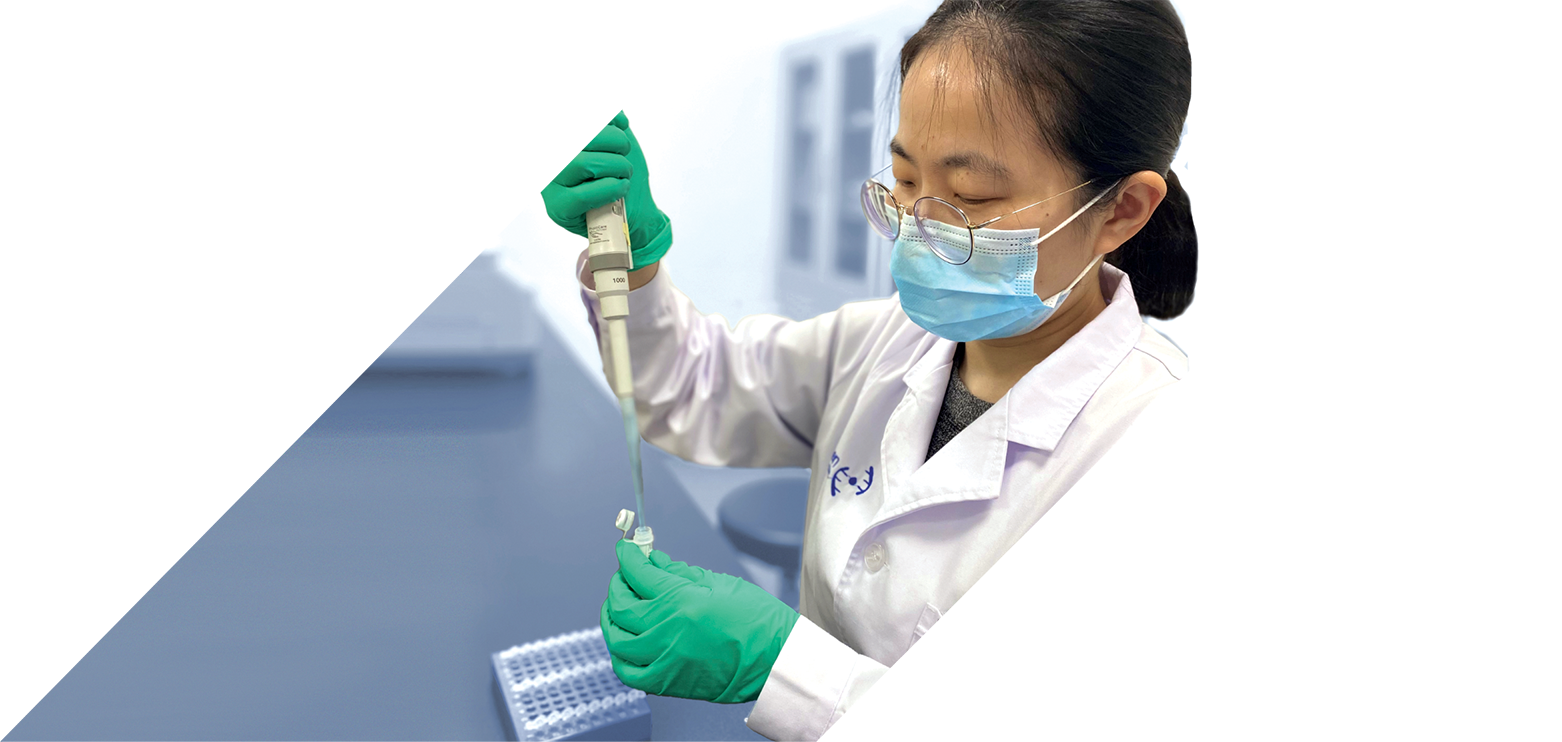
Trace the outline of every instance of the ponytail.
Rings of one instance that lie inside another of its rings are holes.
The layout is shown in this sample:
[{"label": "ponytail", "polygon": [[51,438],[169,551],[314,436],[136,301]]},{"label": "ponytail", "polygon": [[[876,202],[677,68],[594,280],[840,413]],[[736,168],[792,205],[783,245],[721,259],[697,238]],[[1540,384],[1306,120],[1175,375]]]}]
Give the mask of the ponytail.
[{"label": "ponytail", "polygon": [[1167,193],[1144,227],[1104,260],[1128,275],[1141,314],[1164,320],[1173,318],[1183,313],[1192,302],[1197,269],[1197,240],[1188,195],[1183,189],[1174,171],[1168,170],[1166,175]]}]

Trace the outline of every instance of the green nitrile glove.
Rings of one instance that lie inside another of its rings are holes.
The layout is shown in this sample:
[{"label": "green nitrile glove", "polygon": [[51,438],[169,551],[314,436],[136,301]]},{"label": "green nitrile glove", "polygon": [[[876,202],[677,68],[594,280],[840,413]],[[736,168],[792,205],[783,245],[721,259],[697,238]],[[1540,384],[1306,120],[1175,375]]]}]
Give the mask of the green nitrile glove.
[{"label": "green nitrile glove", "polygon": [[620,112],[541,192],[547,213],[554,222],[580,236],[586,236],[585,216],[588,210],[625,198],[633,265],[636,270],[660,261],[672,244],[672,233],[668,217],[656,207],[651,195],[645,158],[624,114]]},{"label": "green nitrile glove", "polygon": [[620,567],[610,582],[609,593],[601,611],[601,625],[615,673],[627,686],[653,694],[726,703],[755,701],[799,614],[762,589],[740,578],[672,561],[662,552],[653,550],[648,559],[631,541],[619,540],[616,546]]}]

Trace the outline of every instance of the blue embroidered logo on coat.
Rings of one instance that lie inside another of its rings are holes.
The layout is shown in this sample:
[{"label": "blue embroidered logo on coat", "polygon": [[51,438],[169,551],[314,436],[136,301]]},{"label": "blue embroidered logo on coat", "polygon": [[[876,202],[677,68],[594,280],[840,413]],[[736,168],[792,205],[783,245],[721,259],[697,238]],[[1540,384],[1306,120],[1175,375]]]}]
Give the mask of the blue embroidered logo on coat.
[{"label": "blue embroidered logo on coat", "polygon": [[840,462],[839,454],[833,453],[830,468],[831,493],[833,497],[839,494],[843,483],[849,488],[855,488],[855,495],[862,495],[871,488],[874,478],[874,469],[871,465],[866,469],[864,477],[853,476],[850,467],[844,466],[836,467]]}]

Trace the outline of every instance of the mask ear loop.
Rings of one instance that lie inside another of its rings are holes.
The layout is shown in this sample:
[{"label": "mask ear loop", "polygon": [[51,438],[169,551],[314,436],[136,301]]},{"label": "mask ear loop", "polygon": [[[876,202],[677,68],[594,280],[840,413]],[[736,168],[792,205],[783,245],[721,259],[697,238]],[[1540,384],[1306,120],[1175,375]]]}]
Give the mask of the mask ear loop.
[{"label": "mask ear loop", "polygon": [[1113,189],[1122,180],[1119,180],[1110,187],[1104,190],[1055,228],[1032,242],[1032,246],[1036,246],[1052,236],[1067,226],[1075,219],[1087,211],[1105,195]]},{"label": "mask ear loop", "polygon": [[1049,308],[1055,308],[1059,302],[1059,298],[1069,294],[1099,261],[1104,256],[1098,256],[1089,262],[1085,268],[1073,281],[1069,286],[1041,303]]},{"label": "mask ear loop", "polygon": [[[1091,260],[1080,274],[1066,288],[1041,303],[1050,309],[1055,308],[1058,303],[1059,298],[1071,292],[1074,288],[1104,256],[1098,256]],[[1112,187],[1105,189],[1083,207],[1072,215],[1056,228],[1036,240],[1031,244],[1037,245],[1065,227],[1076,218],[1087,211],[1118,183],[1114,183]]]}]

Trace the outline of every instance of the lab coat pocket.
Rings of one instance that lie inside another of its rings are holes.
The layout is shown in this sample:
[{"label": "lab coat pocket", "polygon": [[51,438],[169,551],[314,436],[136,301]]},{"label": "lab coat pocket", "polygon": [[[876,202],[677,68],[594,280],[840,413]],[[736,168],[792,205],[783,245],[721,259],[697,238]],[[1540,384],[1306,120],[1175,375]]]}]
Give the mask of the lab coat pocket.
[{"label": "lab coat pocket", "polygon": [[922,603],[922,614],[917,615],[917,625],[912,626],[911,636],[905,638],[900,653],[900,658],[875,658],[887,665],[892,665],[896,662],[906,662],[913,673],[926,668],[926,661],[937,658],[939,645],[939,626],[943,621],[943,611],[939,611],[932,603]]},{"label": "lab coat pocket", "polygon": [[939,628],[943,622],[943,613],[931,603],[923,603],[921,612],[917,616],[917,622],[903,635],[885,625],[877,640],[870,639],[858,643],[863,646],[857,650],[885,667],[892,667],[899,662],[912,672],[922,672],[928,660],[935,661],[940,655],[940,639]]},{"label": "lab coat pocket", "polygon": [[897,739],[937,739],[932,732],[941,726],[939,717],[943,709],[939,702],[939,688],[942,675],[943,642],[939,627],[943,625],[943,613],[931,603],[925,603],[911,638],[911,645],[891,668],[889,675],[893,717],[897,720]]},{"label": "lab coat pocket", "polygon": [[920,640],[924,640],[931,634],[937,634],[940,623],[943,623],[943,612],[931,603],[922,603],[922,614],[917,619],[917,628],[911,636],[912,644]]}]

